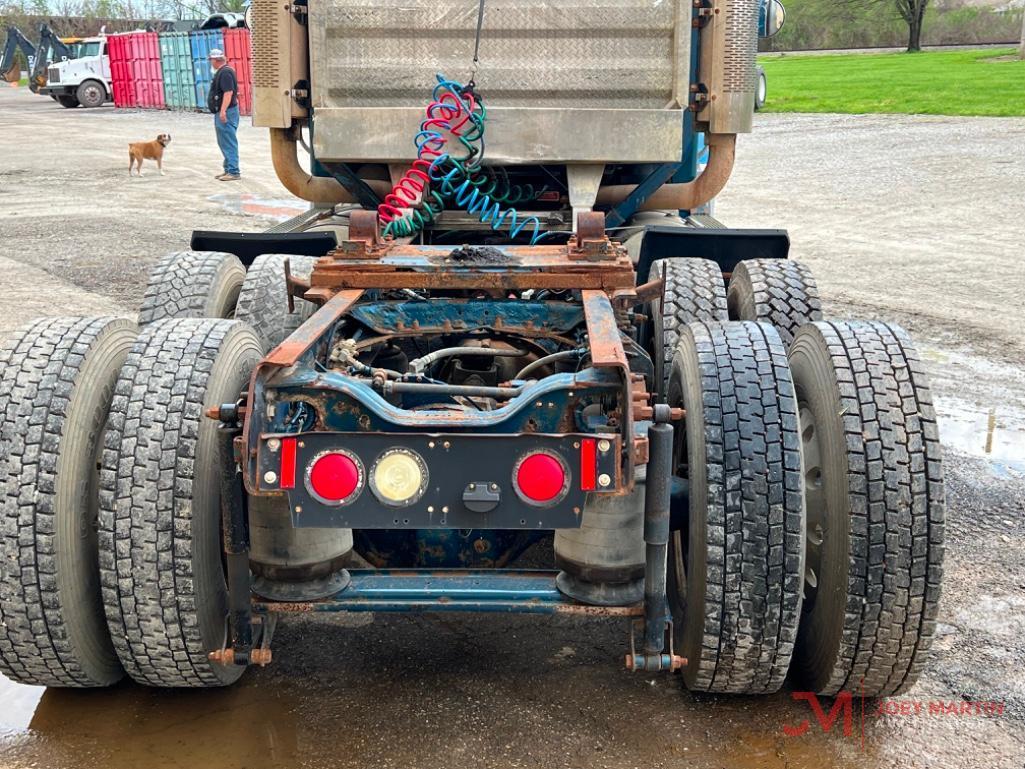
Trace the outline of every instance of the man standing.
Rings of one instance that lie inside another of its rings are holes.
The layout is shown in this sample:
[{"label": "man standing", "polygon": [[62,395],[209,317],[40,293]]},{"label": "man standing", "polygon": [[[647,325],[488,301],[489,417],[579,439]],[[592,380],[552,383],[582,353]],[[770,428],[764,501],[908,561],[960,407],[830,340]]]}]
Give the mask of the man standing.
[{"label": "man standing", "polygon": [[221,49],[213,48],[209,55],[214,74],[208,96],[208,108],[215,116],[214,120],[218,145],[224,158],[223,165],[224,173],[214,177],[222,181],[232,181],[240,179],[237,132],[239,122],[238,89],[237,75],[231,67],[227,65],[225,55]]}]

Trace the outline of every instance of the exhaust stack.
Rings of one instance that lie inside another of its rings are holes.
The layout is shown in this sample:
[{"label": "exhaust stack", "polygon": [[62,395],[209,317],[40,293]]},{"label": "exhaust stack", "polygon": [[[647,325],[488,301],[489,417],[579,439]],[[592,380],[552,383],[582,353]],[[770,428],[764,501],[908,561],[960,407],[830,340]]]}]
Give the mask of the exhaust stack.
[{"label": "exhaust stack", "polygon": [[759,0],[710,0],[710,4],[701,11],[707,20],[701,29],[700,79],[706,90],[704,106],[698,113],[698,120],[707,123],[708,132],[714,134],[746,133],[751,131],[757,83],[755,66],[758,40]]},{"label": "exhaust stack", "polygon": [[253,82],[253,108],[254,126],[274,128],[289,128],[294,118],[305,118],[309,113],[293,96],[293,91],[309,91],[309,67],[307,57],[306,26],[298,16],[300,7],[274,0],[252,0]]}]

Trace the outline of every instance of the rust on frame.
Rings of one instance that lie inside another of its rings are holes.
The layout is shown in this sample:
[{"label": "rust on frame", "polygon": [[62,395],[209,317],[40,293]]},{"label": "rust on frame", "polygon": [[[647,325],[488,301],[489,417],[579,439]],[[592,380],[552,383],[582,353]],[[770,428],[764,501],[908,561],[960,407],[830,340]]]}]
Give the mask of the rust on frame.
[{"label": "rust on frame", "polygon": [[627,358],[621,340],[619,323],[606,292],[586,288],[582,293],[583,308],[588,334],[592,362],[595,367],[613,367],[622,370],[628,379],[629,373]]},{"label": "rust on frame", "polygon": [[609,297],[605,292],[594,290],[583,290],[581,294],[593,367],[615,369],[622,383],[620,417],[622,421],[619,430],[625,444],[632,447],[623,454],[624,461],[620,467],[620,477],[616,478],[616,489],[619,494],[628,493],[634,486],[635,452],[633,448],[634,399],[633,382],[626,354],[622,342],[618,320]]},{"label": "rust on frame", "polygon": [[343,317],[362,295],[363,291],[351,289],[339,292],[329,299],[313,316],[266,356],[258,369],[265,365],[278,366],[291,366],[335,324],[339,319]]}]

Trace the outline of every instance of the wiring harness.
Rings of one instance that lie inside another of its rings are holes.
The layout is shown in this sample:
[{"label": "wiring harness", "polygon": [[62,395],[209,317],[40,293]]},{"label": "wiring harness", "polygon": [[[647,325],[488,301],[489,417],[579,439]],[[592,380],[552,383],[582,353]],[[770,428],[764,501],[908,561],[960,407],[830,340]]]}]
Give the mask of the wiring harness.
[{"label": "wiring harness", "polygon": [[466,85],[451,81],[439,74],[426,115],[414,140],[418,158],[385,198],[378,210],[381,221],[385,223],[384,236],[407,237],[420,232],[451,204],[463,209],[496,231],[507,230],[512,239],[527,232],[532,246],[547,236],[536,216],[523,217],[513,206],[522,202],[535,199],[548,188],[536,191],[533,185],[513,185],[482,169],[485,147],[484,133],[487,111],[472,82]]}]

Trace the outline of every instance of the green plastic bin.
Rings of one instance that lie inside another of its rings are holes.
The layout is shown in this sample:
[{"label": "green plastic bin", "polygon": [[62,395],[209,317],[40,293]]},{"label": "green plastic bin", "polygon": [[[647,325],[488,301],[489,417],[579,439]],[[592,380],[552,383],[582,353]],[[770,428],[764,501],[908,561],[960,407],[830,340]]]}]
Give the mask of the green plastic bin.
[{"label": "green plastic bin", "polygon": [[189,32],[166,32],[159,35],[159,40],[164,86],[165,102],[168,109],[193,110],[200,108],[196,101],[193,61]]}]

